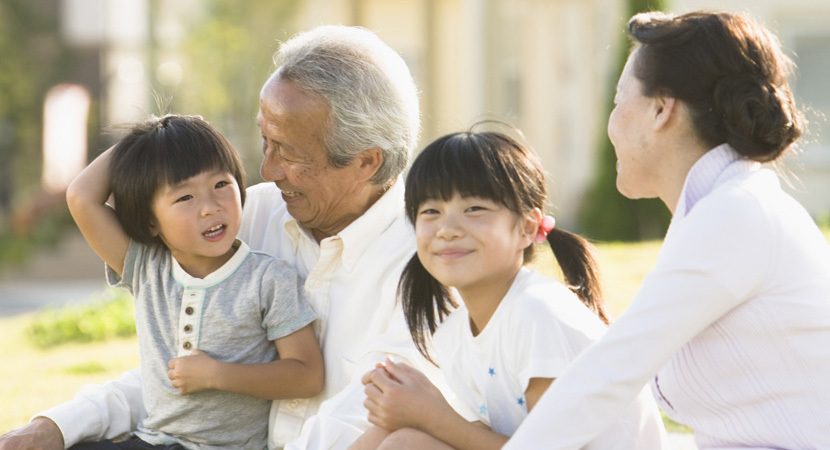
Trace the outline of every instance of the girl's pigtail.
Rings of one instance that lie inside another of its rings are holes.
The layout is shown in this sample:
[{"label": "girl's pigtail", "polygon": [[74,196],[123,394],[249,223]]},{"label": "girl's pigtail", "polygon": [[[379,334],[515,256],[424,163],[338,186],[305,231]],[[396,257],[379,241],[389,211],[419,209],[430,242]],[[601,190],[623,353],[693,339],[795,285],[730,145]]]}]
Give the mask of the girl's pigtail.
[{"label": "girl's pigtail", "polygon": [[398,287],[398,292],[411,336],[418,350],[426,359],[435,364],[429,354],[427,342],[443,320],[457,305],[450,297],[446,288],[439,283],[422,265],[416,253],[404,268]]},{"label": "girl's pigtail", "polygon": [[606,313],[602,296],[599,272],[593,253],[593,246],[583,237],[555,227],[547,234],[547,240],[551,247],[568,286],[604,323],[609,324],[610,320]]}]

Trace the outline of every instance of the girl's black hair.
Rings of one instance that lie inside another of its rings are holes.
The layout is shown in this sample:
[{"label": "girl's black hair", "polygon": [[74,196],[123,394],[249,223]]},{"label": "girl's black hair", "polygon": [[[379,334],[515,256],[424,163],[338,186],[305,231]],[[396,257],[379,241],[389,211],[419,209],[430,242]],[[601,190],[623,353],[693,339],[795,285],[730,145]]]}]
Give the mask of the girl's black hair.
[{"label": "girl's black hair", "polygon": [[150,223],[154,220],[151,207],[154,195],[161,186],[180,182],[208,170],[227,170],[237,180],[243,205],[245,197],[244,170],[237,152],[221,133],[200,117],[169,114],[159,118],[153,118],[133,126],[130,131],[114,148],[110,166],[112,187],[116,215],[128,236],[133,240],[151,245],[163,245],[161,239],[151,233]]},{"label": "girl's black hair", "polygon": [[[405,206],[408,219],[414,224],[420,204],[431,199],[449,200],[456,194],[462,197],[474,196],[495,201],[520,216],[538,208],[544,211],[547,198],[544,171],[538,158],[533,152],[505,134],[494,132],[460,132],[446,135],[429,144],[415,160],[407,175],[405,189]],[[416,253],[405,267],[398,287],[398,291],[413,341],[420,352],[431,361],[426,343],[446,316],[456,306],[447,289],[426,271]],[[587,306],[605,322],[609,322],[603,306],[598,270],[593,255],[593,246],[584,238],[555,227],[547,237],[567,284]],[[524,262],[531,261],[534,249],[532,245],[524,249]]]}]

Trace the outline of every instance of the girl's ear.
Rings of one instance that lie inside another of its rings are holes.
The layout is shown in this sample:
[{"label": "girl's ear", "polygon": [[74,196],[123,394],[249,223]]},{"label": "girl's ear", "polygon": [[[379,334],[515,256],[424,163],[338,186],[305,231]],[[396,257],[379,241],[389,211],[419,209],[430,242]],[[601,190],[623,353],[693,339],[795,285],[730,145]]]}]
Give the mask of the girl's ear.
[{"label": "girl's ear", "polygon": [[153,237],[157,237],[160,233],[160,231],[158,227],[155,222],[155,219],[150,219],[150,222],[149,226],[151,234]]},{"label": "girl's ear", "polygon": [[522,240],[523,248],[532,244],[533,242],[543,217],[542,212],[540,208],[534,208],[521,217]]}]

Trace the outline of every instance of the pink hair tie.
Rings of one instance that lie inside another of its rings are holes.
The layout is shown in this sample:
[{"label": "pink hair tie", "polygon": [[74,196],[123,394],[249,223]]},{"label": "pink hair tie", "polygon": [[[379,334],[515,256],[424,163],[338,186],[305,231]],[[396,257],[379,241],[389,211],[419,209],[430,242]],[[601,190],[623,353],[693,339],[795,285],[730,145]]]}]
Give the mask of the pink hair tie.
[{"label": "pink hair tie", "polygon": [[548,234],[554,228],[555,224],[555,219],[551,216],[547,215],[542,218],[536,235],[533,241],[538,244],[545,242]]}]

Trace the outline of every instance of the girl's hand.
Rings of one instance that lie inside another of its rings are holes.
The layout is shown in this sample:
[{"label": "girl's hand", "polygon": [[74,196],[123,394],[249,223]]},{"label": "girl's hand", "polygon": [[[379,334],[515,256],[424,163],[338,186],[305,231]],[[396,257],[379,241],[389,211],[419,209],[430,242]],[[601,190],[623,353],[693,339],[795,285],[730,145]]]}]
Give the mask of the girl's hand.
[{"label": "girl's hand", "polygon": [[440,422],[444,416],[456,414],[440,392],[421,372],[404,363],[397,364],[388,359],[385,364],[363,376],[367,398],[363,404],[369,411],[368,420],[373,424],[390,431],[408,427],[428,431],[436,421]]},{"label": "girl's hand", "polygon": [[174,388],[178,388],[181,395],[186,395],[213,388],[213,376],[216,372],[218,362],[207,354],[197,349],[192,351],[191,355],[172,359],[169,363],[168,377],[171,381]]}]

